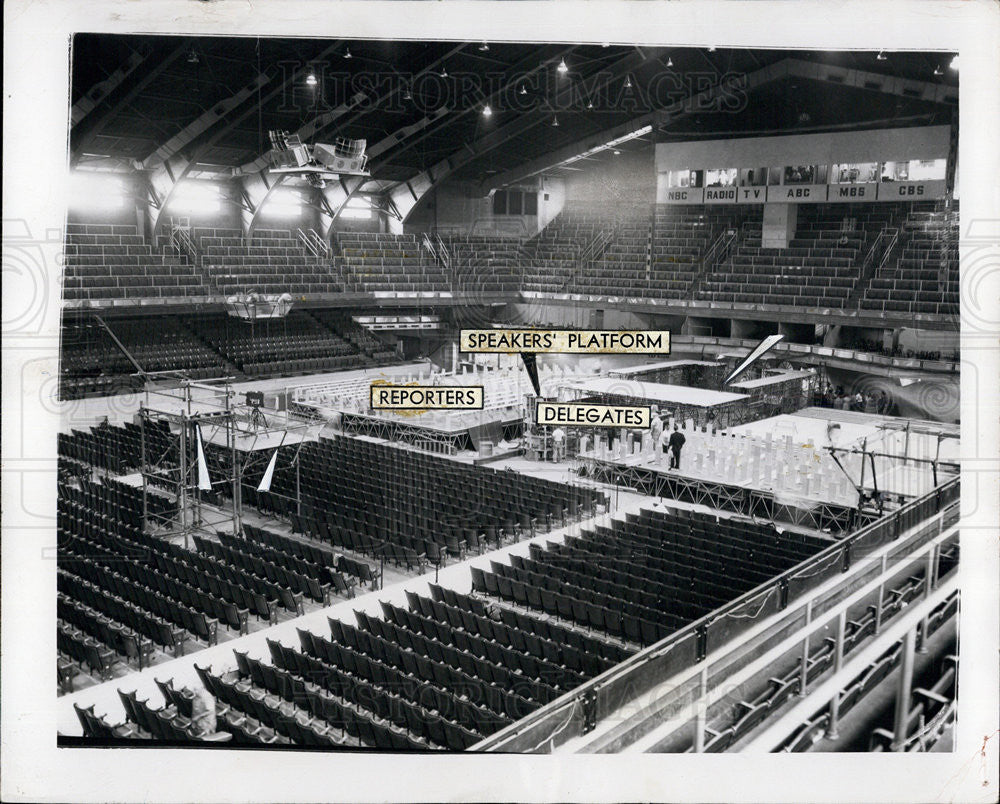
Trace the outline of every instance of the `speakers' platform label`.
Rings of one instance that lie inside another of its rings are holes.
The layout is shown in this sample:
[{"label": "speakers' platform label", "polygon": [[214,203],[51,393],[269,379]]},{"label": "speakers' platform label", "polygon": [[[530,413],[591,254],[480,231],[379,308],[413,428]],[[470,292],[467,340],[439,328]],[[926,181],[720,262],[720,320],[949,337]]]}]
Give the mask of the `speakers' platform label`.
[{"label": "speakers' platform label", "polygon": [[620,427],[636,429],[645,429],[650,427],[651,411],[649,406],[628,406],[582,403],[564,403],[538,402],[536,424],[553,426],[562,425],[569,426]]},{"label": "speakers' platform label", "polygon": [[524,352],[570,354],[670,354],[670,332],[650,330],[637,331],[615,330],[536,330],[486,329],[482,330],[461,330],[459,347],[462,352],[483,353],[517,353]]},{"label": "speakers' platform label", "polygon": [[396,386],[385,384],[372,384],[370,388],[370,404],[373,409],[385,410],[484,409],[484,386],[420,386],[416,385]]}]

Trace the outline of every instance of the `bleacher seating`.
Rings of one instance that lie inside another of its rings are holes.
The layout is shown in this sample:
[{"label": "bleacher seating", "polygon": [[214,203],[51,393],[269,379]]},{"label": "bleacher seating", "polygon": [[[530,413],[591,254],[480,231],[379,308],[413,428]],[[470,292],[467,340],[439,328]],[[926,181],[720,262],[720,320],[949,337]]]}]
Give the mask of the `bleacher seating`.
[{"label": "bleacher seating", "polygon": [[184,316],[183,323],[201,339],[222,354],[243,372],[251,376],[341,370],[361,367],[372,364],[370,360],[338,334],[317,322],[308,312],[292,310],[285,318],[260,322],[255,325],[226,316]]},{"label": "bleacher seating", "polygon": [[520,290],[523,249],[520,239],[508,237],[479,234],[459,235],[454,234],[441,237],[450,261],[452,281],[452,290],[456,293],[472,295],[497,293],[512,294]]},{"label": "bleacher seating", "polygon": [[337,263],[346,292],[395,292],[409,294],[452,291],[452,284],[444,269],[423,247],[417,235],[358,232],[339,232],[337,236],[339,251]]},{"label": "bleacher seating", "polygon": [[[141,378],[134,376],[138,369],[128,359],[103,326],[94,317],[64,317],[61,334],[62,341],[61,398],[70,399],[93,393],[103,394],[132,391],[143,388]],[[231,374],[235,369],[224,357],[200,341],[177,317],[167,315],[155,317],[155,337],[150,337],[151,318],[104,318],[105,322],[127,351],[146,372],[183,371],[192,379],[204,379]]]},{"label": "bleacher seating", "polygon": [[861,302],[861,309],[901,313],[915,313],[935,315],[959,315],[958,207],[956,202],[951,209],[937,209],[932,204],[924,203],[919,205],[915,204],[903,222],[900,231],[900,245],[897,258],[888,260],[874,276]]},{"label": "bleacher seating", "polygon": [[254,232],[252,241],[246,242],[238,230],[195,228],[192,233],[207,277],[222,295],[226,295],[253,290],[265,294],[291,293],[294,297],[342,292],[342,287],[335,274],[330,257],[314,256],[289,230],[259,229]]},{"label": "bleacher seating", "polygon": [[192,302],[210,295],[210,290],[195,267],[182,258],[156,253],[138,232],[135,225],[69,223],[67,227],[64,258],[63,299],[68,302],[108,302],[118,300],[153,299],[165,300],[180,299]]}]

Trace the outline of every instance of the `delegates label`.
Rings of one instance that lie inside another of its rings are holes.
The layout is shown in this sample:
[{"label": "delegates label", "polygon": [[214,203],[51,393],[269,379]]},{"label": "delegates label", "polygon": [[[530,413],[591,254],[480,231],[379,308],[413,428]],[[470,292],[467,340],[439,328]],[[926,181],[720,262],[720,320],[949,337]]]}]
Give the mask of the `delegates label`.
[{"label": "delegates label", "polygon": [[383,410],[475,409],[484,409],[484,386],[397,386],[382,384],[372,384],[370,388],[370,404],[372,409]]},{"label": "delegates label", "polygon": [[461,330],[459,347],[462,352],[483,353],[548,353],[571,354],[670,354],[670,331],[572,330],[518,330],[488,329],[484,330]]},{"label": "delegates label", "polygon": [[650,427],[651,415],[650,406],[628,406],[582,403],[566,403],[538,402],[536,424],[553,426],[562,425],[576,427],[580,426],[646,429]]}]

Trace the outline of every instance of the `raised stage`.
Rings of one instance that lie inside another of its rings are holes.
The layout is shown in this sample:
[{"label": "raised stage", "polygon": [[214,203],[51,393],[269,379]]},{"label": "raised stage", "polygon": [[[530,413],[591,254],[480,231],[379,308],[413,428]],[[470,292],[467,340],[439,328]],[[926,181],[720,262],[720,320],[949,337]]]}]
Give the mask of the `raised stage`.
[{"label": "raised stage", "polygon": [[666,454],[652,448],[651,440],[618,439],[613,446],[602,440],[579,455],[581,471],[595,480],[620,485],[648,494],[823,530],[845,531],[878,514],[879,509],[890,510],[931,490],[957,472],[957,431],[947,426],[856,413],[844,418],[842,412],[811,407],[794,415],[783,415],[712,433],[689,427],[683,429],[686,438],[679,470],[670,470]]},{"label": "raised stage", "polygon": [[618,377],[590,379],[563,384],[560,389],[560,399],[586,401],[611,404],[656,406],[661,416],[668,415],[679,421],[693,420],[694,424],[699,426],[707,422],[709,413],[713,414],[716,427],[729,427],[755,418],[753,409],[748,405],[749,397],[744,394],[716,391],[686,386],[643,381]]}]

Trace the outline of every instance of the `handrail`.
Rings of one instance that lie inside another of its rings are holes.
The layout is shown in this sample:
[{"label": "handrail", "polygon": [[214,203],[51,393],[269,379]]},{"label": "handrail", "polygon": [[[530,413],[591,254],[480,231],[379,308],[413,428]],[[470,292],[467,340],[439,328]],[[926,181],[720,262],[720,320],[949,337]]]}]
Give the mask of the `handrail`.
[{"label": "handrail", "polygon": [[[959,477],[954,477],[929,492],[841,540],[681,629],[509,726],[486,738],[471,748],[476,751],[524,750],[522,745],[512,749],[507,743],[550,720],[561,726],[535,743],[554,747],[573,736],[568,727],[579,714],[578,710],[591,710],[588,720],[596,723],[596,708],[601,692],[655,659],[661,659],[674,650],[682,651],[697,664],[709,651],[710,626],[729,618],[726,640],[733,638],[741,626],[745,630],[754,620],[742,612],[752,604],[759,607],[757,617],[769,606],[775,611],[785,609],[790,601],[836,574],[846,572],[854,561],[888,541],[894,541],[916,525],[927,520],[958,499]],[[633,688],[633,694],[641,694],[641,690]]]},{"label": "handrail", "polygon": [[200,254],[194,241],[190,233],[190,229],[182,226],[175,226],[171,229],[170,236],[170,242],[179,252],[183,252],[192,262],[192,264],[196,265],[200,264]]},{"label": "handrail", "polygon": [[330,247],[316,231],[312,229],[304,231],[299,227],[296,231],[297,237],[307,251],[315,257],[322,258],[330,256]]},{"label": "handrail", "polygon": [[[713,260],[723,261],[728,258],[733,243],[737,240],[739,229],[736,227],[728,227],[727,225],[705,252],[701,260],[701,270],[704,271]],[[721,256],[717,253],[721,251]]]},{"label": "handrail", "polygon": [[878,268],[880,274],[883,270],[899,239],[900,231],[899,227],[889,230],[885,230],[886,236],[891,238],[889,243],[884,250],[881,257]]},{"label": "handrail", "polygon": [[[897,355],[888,355],[851,348],[837,347],[826,347],[813,344],[795,344],[787,342],[781,342],[772,347],[774,352],[779,353],[794,352],[796,358],[814,355],[849,360],[860,360],[866,363],[875,364],[904,369],[933,369],[939,366],[956,370],[956,361],[943,359],[937,360]],[[672,343],[677,346],[686,345],[700,345],[752,348],[757,345],[757,341],[750,339],[726,339],[724,344],[720,343],[721,339],[713,336],[676,334],[672,338]]]}]

